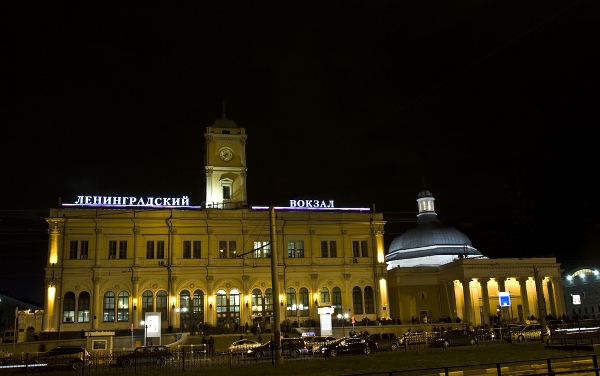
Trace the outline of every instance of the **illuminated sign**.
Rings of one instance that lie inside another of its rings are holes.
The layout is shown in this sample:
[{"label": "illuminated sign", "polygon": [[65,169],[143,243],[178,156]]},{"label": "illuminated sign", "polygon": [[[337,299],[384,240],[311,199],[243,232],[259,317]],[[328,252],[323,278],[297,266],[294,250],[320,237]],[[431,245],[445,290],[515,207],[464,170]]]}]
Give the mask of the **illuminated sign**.
[{"label": "illuminated sign", "polygon": [[499,296],[500,304],[501,307],[507,307],[511,306],[510,292],[499,292]]},{"label": "illuminated sign", "polygon": [[63,203],[62,206],[74,206],[97,207],[129,207],[174,208],[202,208],[199,206],[189,206],[189,196],[184,196],[180,198],[162,197],[140,197],[140,198],[129,196],[78,196],[76,203]]},{"label": "illuminated sign", "polygon": [[[333,211],[354,211],[367,212],[371,210],[368,208],[339,208],[335,207],[334,200],[311,200],[290,200],[290,205],[287,207],[274,207],[275,210],[310,210]],[[268,210],[270,207],[262,206],[253,206],[252,209],[255,210]]]},{"label": "illuminated sign", "polygon": [[161,337],[161,312],[146,312],[145,317],[146,333],[147,337]]},{"label": "illuminated sign", "polygon": [[576,294],[578,295],[572,295],[573,303],[575,305],[580,305],[581,303],[581,299],[580,295]]}]

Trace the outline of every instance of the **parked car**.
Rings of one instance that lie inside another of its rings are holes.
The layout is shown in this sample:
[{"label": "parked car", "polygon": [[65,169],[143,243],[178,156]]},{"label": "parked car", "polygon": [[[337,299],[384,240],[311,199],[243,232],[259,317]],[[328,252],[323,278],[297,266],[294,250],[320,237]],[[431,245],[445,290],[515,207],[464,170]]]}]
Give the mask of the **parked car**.
[{"label": "parked car", "polygon": [[228,350],[230,353],[237,354],[245,353],[250,349],[260,346],[261,346],[261,343],[252,340],[246,339],[242,339],[232,343],[229,347]]},{"label": "parked car", "polygon": [[389,350],[396,351],[400,345],[399,338],[393,333],[376,333],[369,336],[368,339],[372,341],[376,342],[378,349],[385,350]]},{"label": "parked car", "polygon": [[440,337],[435,338],[430,346],[439,347],[445,347],[467,345],[474,345],[478,344],[478,339],[476,333],[468,330],[460,329],[446,331],[440,335]]},{"label": "parked car", "polygon": [[305,339],[309,353],[313,353],[314,354],[318,352],[321,346],[323,346],[336,340],[335,337],[331,336],[315,336],[306,338]]},{"label": "parked car", "polygon": [[35,357],[32,362],[50,367],[67,367],[76,370],[80,370],[85,366],[89,366],[91,363],[91,358],[89,353],[85,348],[78,346],[58,346],[45,353]]},{"label": "parked car", "polygon": [[[306,355],[309,353],[308,351],[306,342],[301,338],[285,338],[281,339],[282,353],[283,356],[288,356],[292,358],[296,358],[301,355]],[[273,354],[273,341],[270,341],[262,345],[248,350],[245,356],[251,357],[258,359],[265,357],[271,357]]]},{"label": "parked car", "polygon": [[5,343],[11,343],[13,342],[15,338],[15,334],[14,329],[9,329],[5,330],[2,336],[2,342]]},{"label": "parked car", "polygon": [[123,367],[128,367],[135,363],[136,364],[143,364],[154,363],[160,366],[165,365],[167,361],[172,361],[174,357],[170,350],[163,346],[141,346],[143,347],[138,347],[132,352],[124,355],[118,356],[115,363],[120,365]]},{"label": "parked car", "polygon": [[541,324],[530,324],[528,325],[518,326],[509,332],[508,341],[510,342],[514,341],[523,342],[527,340],[536,340],[541,341]]},{"label": "parked car", "polygon": [[334,357],[339,355],[350,354],[365,354],[367,355],[372,353],[372,348],[367,341],[362,338],[358,337],[346,337],[337,340],[324,346],[320,346],[319,352],[323,355]]},{"label": "parked car", "polygon": [[403,335],[399,337],[399,344],[404,345],[405,343],[408,345],[422,344],[426,344],[428,338],[427,333],[420,331],[416,332],[407,332]]},{"label": "parked car", "polygon": [[4,350],[5,349],[0,349],[0,365],[6,365],[12,356],[12,353],[9,353]]}]

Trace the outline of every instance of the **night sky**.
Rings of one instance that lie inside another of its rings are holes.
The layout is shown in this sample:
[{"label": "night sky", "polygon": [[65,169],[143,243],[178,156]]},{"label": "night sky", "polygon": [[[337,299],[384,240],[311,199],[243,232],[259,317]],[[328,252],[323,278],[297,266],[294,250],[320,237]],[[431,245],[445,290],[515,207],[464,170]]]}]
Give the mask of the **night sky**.
[{"label": "night sky", "polygon": [[3,181],[0,199],[0,250],[3,254],[0,291],[10,291],[13,297],[43,301],[43,271],[47,252],[46,215],[59,199],[74,203],[78,195],[190,197],[191,205],[201,205],[204,198],[203,132],[221,116],[224,99],[227,117],[247,130],[248,195],[250,204],[287,205],[289,199],[335,200],[337,206],[375,207],[387,219],[385,244],[414,225],[417,212],[416,197],[424,185],[434,194],[439,220],[466,233],[478,250],[488,257],[529,257],[553,255],[566,265],[597,262],[600,227],[597,188],[597,143],[594,129],[599,126],[600,49],[597,37],[600,14],[600,4],[595,0],[469,1],[376,1],[272,2],[267,1],[158,3],[72,8],[29,1],[7,15],[8,23],[4,25],[2,140]]}]

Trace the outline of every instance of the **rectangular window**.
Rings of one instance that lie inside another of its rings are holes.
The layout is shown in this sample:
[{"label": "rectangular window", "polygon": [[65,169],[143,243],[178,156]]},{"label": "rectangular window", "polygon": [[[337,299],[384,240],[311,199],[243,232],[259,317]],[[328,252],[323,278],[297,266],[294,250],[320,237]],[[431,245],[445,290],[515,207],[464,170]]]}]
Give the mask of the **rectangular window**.
[{"label": "rectangular window", "polygon": [[229,186],[223,186],[223,199],[231,199],[231,187]]},{"label": "rectangular window", "polygon": [[81,241],[80,244],[80,258],[83,259],[87,259],[88,257],[88,252],[89,246],[88,241]]},{"label": "rectangular window", "polygon": [[154,259],[155,252],[154,247],[154,241],[147,241],[146,254],[146,259]]},{"label": "rectangular window", "polygon": [[219,257],[222,258],[235,258],[236,254],[236,241],[219,241]]},{"label": "rectangular window", "polygon": [[331,241],[329,242],[330,248],[330,257],[334,258],[337,257],[337,245],[336,241]]},{"label": "rectangular window", "polygon": [[184,241],[183,244],[183,258],[186,259],[194,258],[197,259],[201,258],[201,241]]},{"label": "rectangular window", "polygon": [[326,241],[321,241],[321,257],[325,258],[328,257],[328,242]]},{"label": "rectangular window", "polygon": [[353,252],[353,257],[368,257],[368,242],[366,241],[354,241],[352,242]]},{"label": "rectangular window", "polygon": [[70,244],[69,259],[77,259],[78,247],[78,241],[71,241]]},{"label": "rectangular window", "polygon": [[198,259],[201,258],[201,241],[193,241],[192,246],[192,256],[194,259]]},{"label": "rectangular window", "polygon": [[329,257],[333,258],[337,257],[337,245],[336,241],[321,241],[321,253],[323,258]]},{"label": "rectangular window", "polygon": [[288,241],[288,257],[291,258],[303,258],[304,256],[304,242],[303,240],[299,240],[295,241],[292,240]]},{"label": "rectangular window", "polygon": [[159,259],[164,259],[165,257],[165,242],[163,241],[157,241],[156,244],[156,258]]},{"label": "rectangular window", "polygon": [[271,258],[270,242],[264,241],[255,241],[254,244],[254,257],[257,258]]},{"label": "rectangular window", "polygon": [[126,259],[127,257],[127,241],[119,241],[119,258],[122,259]]},{"label": "rectangular window", "polygon": [[108,258],[110,259],[114,259],[116,258],[117,246],[117,242],[112,240],[110,242],[109,240],[108,254]]},{"label": "rectangular window", "polygon": [[183,241],[183,258],[186,259],[190,259],[191,257],[191,241]]}]

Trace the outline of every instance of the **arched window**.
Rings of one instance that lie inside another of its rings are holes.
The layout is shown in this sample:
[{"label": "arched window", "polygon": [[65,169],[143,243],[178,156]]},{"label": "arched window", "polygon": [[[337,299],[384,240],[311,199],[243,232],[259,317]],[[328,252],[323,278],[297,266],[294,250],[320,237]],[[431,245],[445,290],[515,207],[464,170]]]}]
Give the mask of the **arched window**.
[{"label": "arched window", "polygon": [[167,321],[167,295],[166,291],[162,290],[161,290],[157,292],[156,297],[156,311],[161,313],[161,321]]},{"label": "arched window", "polygon": [[103,322],[114,322],[115,320],[115,295],[113,292],[109,291],[104,294],[103,305]]},{"label": "arched window", "polygon": [[367,286],[364,290],[365,314],[371,314],[375,313],[374,296],[374,292],[372,287],[371,286]]},{"label": "arched window", "polygon": [[217,325],[218,324],[224,325],[226,322],[227,302],[227,298],[226,291],[222,289],[217,291],[216,298]]},{"label": "arched window", "polygon": [[204,309],[204,295],[203,291],[199,290],[195,290],[197,291],[194,291],[193,300],[193,312],[196,313],[203,313]]},{"label": "arched window", "polygon": [[184,331],[189,331],[191,326],[191,316],[190,307],[191,303],[190,292],[186,290],[182,290],[180,294],[179,301],[180,311],[180,324]]},{"label": "arched window", "polygon": [[297,316],[297,310],[296,293],[295,289],[291,288],[288,288],[286,292],[287,298],[287,316]]},{"label": "arched window", "polygon": [[204,322],[204,292],[200,290],[195,290],[193,297],[193,305],[192,309],[193,313],[193,322],[195,325],[199,325]]},{"label": "arched window", "polygon": [[342,307],[342,300],[341,289],[338,287],[334,287],[332,291],[332,306],[334,309],[334,317],[337,317],[338,314],[342,314],[344,313]]},{"label": "arched window", "polygon": [[179,304],[180,308],[180,312],[182,312],[189,313],[190,311],[191,300],[190,296],[190,292],[186,290],[183,290],[180,294],[180,300]]},{"label": "arched window", "polygon": [[353,311],[355,315],[359,314],[363,314],[363,310],[362,291],[360,287],[356,286],[353,289],[352,293],[353,299]]},{"label": "arched window", "polygon": [[153,294],[151,291],[147,290],[143,292],[142,297],[142,318],[145,319],[145,316],[146,312],[153,312],[153,304],[154,306],[153,299]]},{"label": "arched window", "polygon": [[231,324],[235,323],[236,325],[231,327],[231,330],[239,326],[240,322],[240,292],[236,289],[230,290],[229,299],[229,323]]},{"label": "arched window", "polygon": [[77,321],[80,323],[89,323],[90,311],[89,312],[90,305],[90,294],[87,292],[81,292],[79,296],[77,314],[78,312],[78,317]]},{"label": "arched window", "polygon": [[254,316],[261,314],[262,314],[264,308],[263,305],[263,300],[262,293],[260,289],[254,289],[252,292],[252,298],[251,302],[252,306],[251,309],[253,317]]},{"label": "arched window", "polygon": [[323,303],[330,303],[330,297],[328,288],[324,287],[323,286],[320,290],[320,302]]},{"label": "arched window", "polygon": [[125,322],[129,321],[129,296],[128,292],[124,291],[121,291],[118,296],[117,317],[117,321],[120,322]]},{"label": "arched window", "polygon": [[274,305],[273,307],[274,302],[273,291],[270,287],[265,290],[265,298],[264,296],[265,301],[264,304],[265,314],[269,314],[272,315],[273,313]]},{"label": "arched window", "polygon": [[308,316],[309,314],[309,309],[310,307],[308,289],[306,288],[301,288],[299,291],[299,297],[298,301],[299,307],[299,312],[301,316]]},{"label": "arched window", "polygon": [[74,322],[75,312],[75,296],[73,292],[67,292],[64,297],[63,306],[63,322],[68,323],[72,323]]}]

